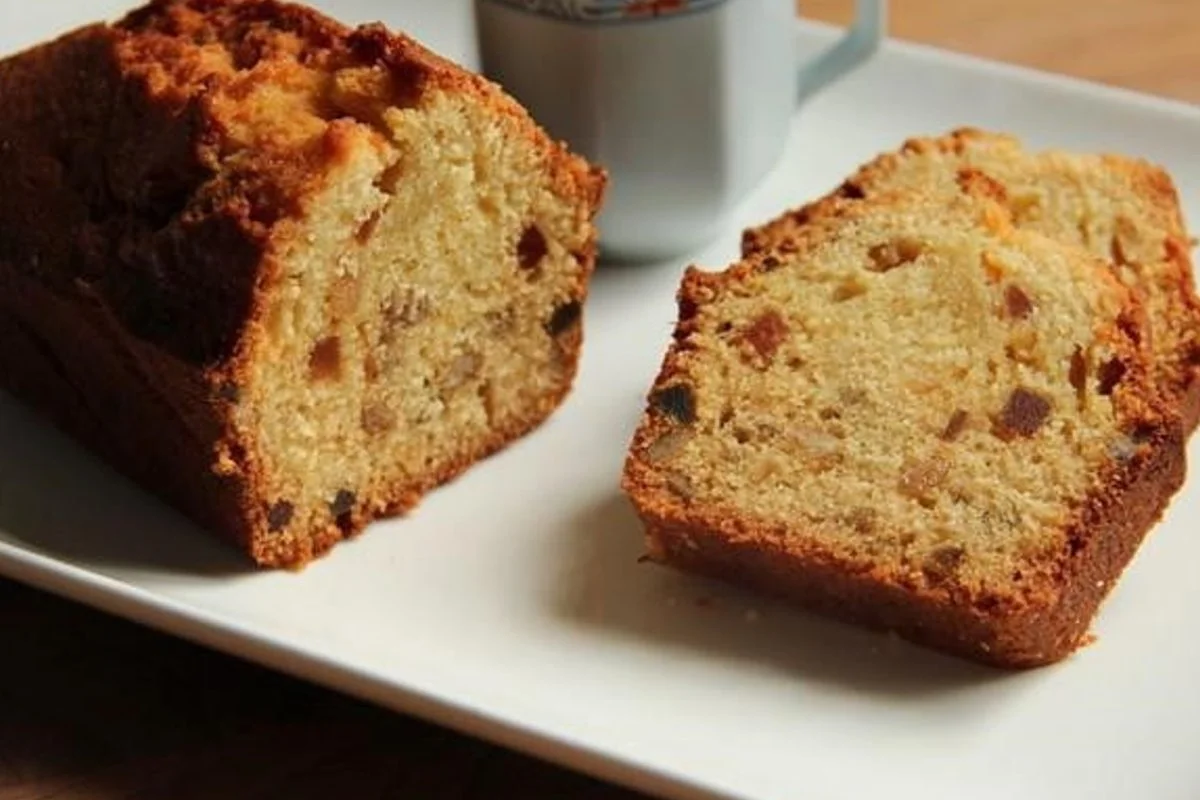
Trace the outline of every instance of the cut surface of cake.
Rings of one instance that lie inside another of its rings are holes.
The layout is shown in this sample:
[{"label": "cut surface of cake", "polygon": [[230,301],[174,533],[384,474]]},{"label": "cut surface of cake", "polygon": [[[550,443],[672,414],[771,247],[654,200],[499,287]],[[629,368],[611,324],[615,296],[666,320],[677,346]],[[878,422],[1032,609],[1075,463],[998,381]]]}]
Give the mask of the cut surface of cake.
[{"label": "cut surface of cake", "polygon": [[[1016,225],[1083,248],[1108,261],[1114,274],[1136,293],[1148,311],[1155,376],[1170,401],[1179,404],[1187,431],[1200,423],[1200,303],[1196,295],[1190,252],[1192,248],[1173,181],[1163,169],[1144,160],[1111,154],[1089,154],[1052,150],[1031,153],[1013,136],[964,128],[940,137],[911,139],[897,152],[885,154],[860,169],[834,193],[844,197],[863,197],[904,188],[951,198],[966,186],[1007,206]],[[798,208],[744,234],[743,252],[768,250],[786,243],[814,207]]]},{"label": "cut surface of cake", "polygon": [[679,321],[626,462],[622,484],[646,526],[649,555],[656,561],[793,598],[804,605],[983,662],[1012,667],[1043,664],[1063,658],[1080,643],[1100,602],[1183,480],[1184,458],[1180,420],[1153,385],[1141,304],[1095,258],[1039,234],[1017,229],[1002,206],[967,198],[882,193],[868,200],[827,199],[794,234],[791,248],[750,254],[722,273],[688,269],[679,292]]},{"label": "cut surface of cake", "polygon": [[571,388],[581,348],[581,318],[596,251],[595,216],[605,187],[605,174],[551,139],[498,87],[377,24],[351,29],[304,7],[265,0],[158,0],[113,23],[89,26],[0,62],[0,169],[7,178],[0,192],[0,386],[42,410],[116,466],[208,527],[238,542],[260,565],[301,565],[379,517],[408,510],[429,490],[544,422]]}]

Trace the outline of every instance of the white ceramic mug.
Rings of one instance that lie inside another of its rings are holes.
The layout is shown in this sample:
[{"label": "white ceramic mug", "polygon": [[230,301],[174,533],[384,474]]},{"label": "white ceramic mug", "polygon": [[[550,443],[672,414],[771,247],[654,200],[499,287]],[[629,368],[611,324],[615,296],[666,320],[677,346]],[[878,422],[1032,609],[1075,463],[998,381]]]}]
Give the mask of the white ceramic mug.
[{"label": "white ceramic mug", "polygon": [[602,257],[621,260],[661,260],[691,251],[712,239],[723,216],[772,169],[781,153],[796,103],[854,68],[874,52],[885,32],[886,0],[857,0],[857,21],[837,44],[814,59],[804,53],[798,70],[794,0],[474,0],[482,70],[516,97],[550,133],[609,170],[611,186],[599,221]]}]

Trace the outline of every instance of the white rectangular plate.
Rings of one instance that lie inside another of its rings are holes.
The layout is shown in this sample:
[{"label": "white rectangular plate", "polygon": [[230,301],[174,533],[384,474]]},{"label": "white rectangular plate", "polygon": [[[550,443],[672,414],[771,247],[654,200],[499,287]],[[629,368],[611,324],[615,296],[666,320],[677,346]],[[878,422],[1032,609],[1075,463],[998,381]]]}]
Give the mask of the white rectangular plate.
[{"label": "white rectangular plate", "polygon": [[[1059,666],[1018,675],[998,674],[654,566],[638,564],[642,531],[616,486],[624,452],[671,330],[680,263],[600,269],[586,317],[586,349],[578,385],[566,404],[543,429],[434,494],[408,519],[381,524],[300,574],[252,572],[232,553],[90,458],[8,398],[0,397],[0,573],[291,673],[636,787],[674,797],[819,798],[1054,798],[1195,798],[1200,784],[1200,640],[1191,629],[1200,612],[1199,492],[1195,482],[1181,493],[1102,611],[1097,642]],[[1151,157],[1172,169],[1193,223],[1200,222],[1200,109],[897,44],[890,44],[868,66],[798,111],[788,151],[778,168],[694,262],[719,267],[734,257],[741,228],[830,188],[857,164],[909,137],[968,124],[1013,131],[1033,144],[1110,149]],[[365,1],[324,4],[349,22],[378,18],[410,30],[453,57],[474,64],[467,4]],[[54,3],[0,2],[0,47],[6,52],[79,22],[121,11],[122,2]],[[801,26],[799,38],[813,49],[831,40],[828,29]]]}]

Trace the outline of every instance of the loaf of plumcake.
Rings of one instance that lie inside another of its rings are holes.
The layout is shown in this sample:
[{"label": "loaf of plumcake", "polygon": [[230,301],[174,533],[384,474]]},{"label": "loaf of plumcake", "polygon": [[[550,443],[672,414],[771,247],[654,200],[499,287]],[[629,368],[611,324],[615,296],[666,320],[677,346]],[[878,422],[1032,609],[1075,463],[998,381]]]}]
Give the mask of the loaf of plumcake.
[{"label": "loaf of plumcake", "polygon": [[379,517],[409,510],[428,491],[545,421],[571,388],[581,347],[581,317],[596,253],[595,218],[604,188],[605,174],[550,139],[502,89],[377,24],[351,29],[304,7],[266,0],[156,0],[113,23],[87,26],[0,61],[0,387],[39,409],[113,465],[267,566],[300,566]]}]

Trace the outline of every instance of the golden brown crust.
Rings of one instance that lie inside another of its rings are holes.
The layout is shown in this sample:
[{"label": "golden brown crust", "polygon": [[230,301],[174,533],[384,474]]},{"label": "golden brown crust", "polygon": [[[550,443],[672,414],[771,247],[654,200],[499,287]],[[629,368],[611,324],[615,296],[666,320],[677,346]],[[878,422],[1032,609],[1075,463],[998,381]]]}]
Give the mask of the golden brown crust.
[{"label": "golden brown crust", "polygon": [[1190,246],[1186,238],[1170,238],[1166,245],[1166,258],[1175,265],[1176,287],[1185,310],[1181,316],[1186,318],[1190,312],[1195,317],[1191,325],[1182,319],[1179,324],[1187,327],[1189,334],[1182,343],[1184,351],[1180,358],[1182,365],[1178,378],[1173,382],[1173,393],[1178,399],[1179,409],[1185,431],[1190,433],[1200,427],[1200,302],[1197,298],[1194,282],[1192,261],[1188,251]]},{"label": "golden brown crust", "polygon": [[[1158,379],[1172,403],[1178,408],[1188,432],[1200,425],[1200,300],[1196,293],[1188,236],[1176,188],[1170,176],[1161,168],[1143,160],[1104,154],[1096,157],[1096,169],[1122,176],[1164,236],[1162,263],[1156,269],[1161,291],[1172,292],[1172,319],[1157,321],[1173,333],[1172,363],[1158,365]],[[788,211],[773,220],[742,232],[742,254],[768,251],[777,247],[794,248],[793,238],[806,223],[829,208],[825,200],[838,197],[848,200],[859,200],[876,193],[909,157],[925,155],[963,155],[972,148],[1011,154],[1014,158],[1030,156],[1016,137],[965,126],[938,137],[917,137],[904,142],[898,151],[883,154],[863,166],[827,196]],[[959,171],[958,182],[962,192],[1002,203],[1006,202],[1005,187],[981,170],[968,168]]]},{"label": "golden brown crust", "polygon": [[197,372],[164,353],[133,338],[100,302],[80,294],[61,296],[11,270],[0,268],[0,372],[5,390],[51,418],[59,427],[133,480],[151,488],[197,522],[248,548],[253,534],[242,510],[255,504],[249,483],[219,475],[213,468],[215,443],[225,437],[227,398],[212,392]]},{"label": "golden brown crust", "polygon": [[[428,87],[469,96],[492,112],[508,134],[523,138],[545,154],[545,169],[557,194],[579,207],[579,225],[589,227],[605,191],[605,174],[550,139],[518,104],[489,82],[436,55],[411,39],[373,24],[353,30],[307,8],[268,0],[155,0],[112,25],[92,25],[0,62],[0,168],[7,177],[0,203],[0,383],[44,412],[110,462],[205,525],[240,543],[263,565],[300,565],[379,516],[410,508],[424,492],[540,423],[569,391],[579,353],[579,339],[563,336],[563,382],[555,396],[496,434],[479,452],[465,454],[355,516],[350,526],[270,535],[262,467],[255,462],[253,442],[233,422],[233,404],[250,371],[282,252],[294,233],[291,221],[320,193],[325,166],[347,156],[346,120],[375,126],[374,108],[310,106],[284,115],[270,131],[255,131],[240,100],[259,86],[304,81],[303,67],[369,67],[387,76],[391,106],[416,103]],[[577,295],[582,300],[597,256],[594,233],[580,253]]]},{"label": "golden brown crust", "polygon": [[[644,523],[649,557],[657,562],[784,597],[805,607],[855,623],[893,631],[911,641],[991,665],[1009,668],[1035,667],[1063,659],[1083,643],[1097,609],[1185,478],[1184,433],[1177,413],[1157,396],[1144,336],[1145,314],[1137,300],[1097,261],[1095,277],[1125,299],[1125,312],[1099,335],[1131,369],[1112,398],[1122,427],[1138,445],[1129,459],[1111,458],[1062,525],[1059,550],[1039,554],[1022,586],[971,589],[957,582],[934,580],[920,572],[896,571],[868,559],[853,560],[828,548],[799,525],[768,525],[735,509],[689,504],[683,509],[663,492],[647,450],[675,425],[650,404],[630,446],[621,485]],[[787,252],[810,253],[868,207],[852,192],[841,192],[812,203],[803,210],[804,224],[791,227],[783,249],[750,249],[741,260],[719,274],[688,267],[678,293],[679,314],[671,343],[650,394],[686,375],[685,362],[699,310],[727,288],[759,272],[774,270]],[[1015,235],[1004,209],[982,205],[979,212],[988,227],[1000,235]],[[878,196],[871,203],[890,203],[894,198]]]}]

